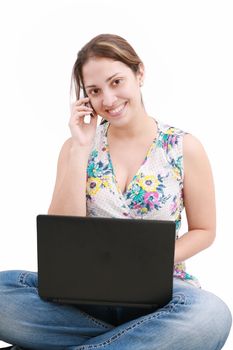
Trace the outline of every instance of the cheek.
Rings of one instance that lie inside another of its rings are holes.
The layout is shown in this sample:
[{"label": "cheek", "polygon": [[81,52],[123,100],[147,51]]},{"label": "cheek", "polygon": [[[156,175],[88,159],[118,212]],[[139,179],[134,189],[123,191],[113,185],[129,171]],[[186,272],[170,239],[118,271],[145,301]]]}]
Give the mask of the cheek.
[{"label": "cheek", "polygon": [[98,101],[98,98],[91,98],[89,95],[90,100],[89,101],[94,110],[98,109],[100,104],[100,101]]},{"label": "cheek", "polygon": [[103,110],[102,109],[102,100],[98,99],[95,99],[93,102],[93,108],[97,111]]},{"label": "cheek", "polygon": [[128,87],[123,87],[117,91],[116,95],[118,98],[127,99],[132,99],[134,96],[136,91],[133,86],[126,86]]}]

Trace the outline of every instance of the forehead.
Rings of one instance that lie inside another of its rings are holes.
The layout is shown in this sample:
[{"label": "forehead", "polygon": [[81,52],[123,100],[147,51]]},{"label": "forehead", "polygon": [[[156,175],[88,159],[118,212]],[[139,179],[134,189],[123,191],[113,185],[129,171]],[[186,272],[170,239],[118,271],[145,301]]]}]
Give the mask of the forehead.
[{"label": "forehead", "polygon": [[84,83],[86,85],[97,85],[103,82],[111,76],[117,73],[124,74],[133,74],[132,70],[126,65],[123,63],[119,61],[115,61],[111,59],[107,58],[92,58],[87,61],[82,70]]}]

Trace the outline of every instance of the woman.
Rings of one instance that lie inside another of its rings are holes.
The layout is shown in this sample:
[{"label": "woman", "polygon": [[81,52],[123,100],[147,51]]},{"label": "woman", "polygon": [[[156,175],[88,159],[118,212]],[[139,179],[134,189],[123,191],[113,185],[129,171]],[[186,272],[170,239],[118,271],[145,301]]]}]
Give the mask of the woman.
[{"label": "woman", "polygon": [[[226,341],[231,325],[231,315],[227,306],[217,296],[201,289],[196,279],[185,271],[184,261],[212,244],[215,237],[215,209],[214,188],[211,170],[206,154],[200,142],[193,136],[179,129],[164,124],[148,115],[144,106],[140,89],[143,83],[145,73],[143,63],[127,41],[116,35],[104,34],[96,37],[86,44],[79,53],[73,69],[73,79],[75,84],[77,101],[72,104],[70,123],[71,137],[64,144],[59,155],[56,184],[48,213],[52,214],[171,220],[176,222],[178,238],[182,210],[185,205],[189,231],[177,239],[175,250],[173,299],[168,305],[149,314],[136,309],[130,310],[118,307],[83,307],[60,305],[43,301],[37,295],[37,274],[25,271],[8,271],[0,273],[0,338],[5,341],[22,347],[34,349],[94,349],[173,350],[204,350],[221,349]],[[91,113],[90,123],[85,123],[84,118]],[[97,127],[98,114],[102,117],[102,123]],[[82,88],[86,97],[80,98]]]}]

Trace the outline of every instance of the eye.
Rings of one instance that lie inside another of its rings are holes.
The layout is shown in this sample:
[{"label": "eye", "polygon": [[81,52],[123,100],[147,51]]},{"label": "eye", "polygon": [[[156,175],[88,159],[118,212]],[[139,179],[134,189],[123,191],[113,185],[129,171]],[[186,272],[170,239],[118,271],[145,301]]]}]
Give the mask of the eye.
[{"label": "eye", "polygon": [[94,89],[89,91],[89,94],[93,96],[97,95],[99,91],[100,90],[96,88]]},{"label": "eye", "polygon": [[119,85],[123,79],[119,78],[117,80],[116,78],[113,82],[113,85]]}]

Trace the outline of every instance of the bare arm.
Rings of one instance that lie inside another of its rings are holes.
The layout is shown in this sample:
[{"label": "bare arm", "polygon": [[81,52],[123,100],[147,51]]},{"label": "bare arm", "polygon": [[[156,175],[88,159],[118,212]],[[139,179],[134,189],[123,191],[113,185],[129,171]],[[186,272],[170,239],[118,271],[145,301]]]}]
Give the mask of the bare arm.
[{"label": "bare arm", "polygon": [[59,156],[57,170],[57,176],[52,200],[47,214],[68,215],[73,215],[86,216],[86,170],[89,152],[89,148],[79,148],[72,145],[72,137],[64,143]]},{"label": "bare arm", "polygon": [[175,254],[175,263],[186,260],[187,259],[210,246],[215,239],[216,227],[216,217],[215,198],[213,177],[209,161],[204,149],[200,142],[192,135],[189,134],[184,136],[184,142],[183,146],[184,154],[184,202],[188,225],[188,232],[183,235],[176,243]]},{"label": "bare arm", "polygon": [[[86,173],[89,154],[91,150],[92,142],[95,136],[97,123],[97,115],[92,108],[85,105],[89,98],[84,98],[77,101],[72,105],[71,114],[69,125],[72,137],[65,142],[60,152],[58,161],[56,181],[52,200],[47,214],[63,215],[86,216]],[[84,116],[93,113],[89,124],[84,122]]]}]

